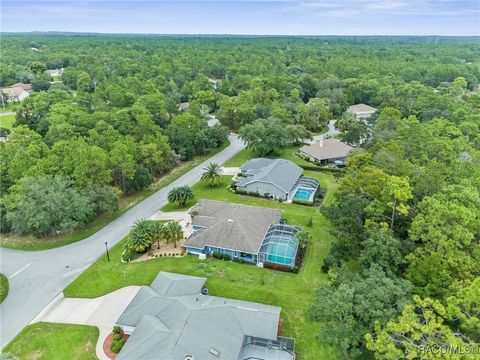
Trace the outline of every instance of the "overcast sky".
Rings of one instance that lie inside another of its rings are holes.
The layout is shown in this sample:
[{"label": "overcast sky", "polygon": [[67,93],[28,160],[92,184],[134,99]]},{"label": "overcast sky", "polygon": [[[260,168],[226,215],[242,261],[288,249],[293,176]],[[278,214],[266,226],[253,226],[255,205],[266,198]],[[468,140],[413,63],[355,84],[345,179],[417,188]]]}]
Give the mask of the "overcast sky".
[{"label": "overcast sky", "polygon": [[480,35],[480,0],[372,0],[250,1],[245,0],[229,1],[172,1],[152,0],[148,1],[104,0],[68,0],[58,1],[38,0],[34,1],[18,0],[1,0],[1,32],[56,31],[118,33],[195,34],[244,34],[279,35]]}]

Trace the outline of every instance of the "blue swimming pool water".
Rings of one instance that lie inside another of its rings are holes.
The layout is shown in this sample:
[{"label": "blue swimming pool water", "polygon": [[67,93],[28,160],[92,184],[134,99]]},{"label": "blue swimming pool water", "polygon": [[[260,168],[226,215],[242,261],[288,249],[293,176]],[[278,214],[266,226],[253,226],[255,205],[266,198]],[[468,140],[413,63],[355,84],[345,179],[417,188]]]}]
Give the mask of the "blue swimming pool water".
[{"label": "blue swimming pool water", "polygon": [[300,188],[295,192],[294,199],[309,201],[307,200],[311,200],[312,195],[314,191],[315,190],[309,189]]}]

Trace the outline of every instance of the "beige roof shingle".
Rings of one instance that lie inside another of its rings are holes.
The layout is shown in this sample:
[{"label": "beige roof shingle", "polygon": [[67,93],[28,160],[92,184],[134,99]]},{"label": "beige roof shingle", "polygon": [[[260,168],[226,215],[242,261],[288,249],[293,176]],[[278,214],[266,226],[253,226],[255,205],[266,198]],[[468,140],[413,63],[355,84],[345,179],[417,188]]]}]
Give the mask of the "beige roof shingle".
[{"label": "beige roof shingle", "polygon": [[347,112],[352,113],[356,115],[361,115],[372,114],[377,111],[377,109],[368,105],[361,103],[363,104],[356,104],[348,107]]},{"label": "beige roof shingle", "polygon": [[328,139],[309,145],[304,146],[298,151],[306,155],[314,158],[318,161],[340,158],[346,157],[350,152],[353,148],[350,146],[338,140],[334,139]]}]

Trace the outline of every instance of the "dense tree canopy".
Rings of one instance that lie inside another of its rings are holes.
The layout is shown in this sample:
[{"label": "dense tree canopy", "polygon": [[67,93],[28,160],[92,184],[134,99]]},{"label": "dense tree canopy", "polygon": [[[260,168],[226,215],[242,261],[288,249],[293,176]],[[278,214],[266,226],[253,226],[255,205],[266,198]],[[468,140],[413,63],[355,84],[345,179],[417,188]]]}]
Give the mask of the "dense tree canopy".
[{"label": "dense tree canopy", "polygon": [[[418,353],[418,346],[446,344],[463,346],[479,341],[478,287],[480,274],[480,91],[480,53],[477,39],[424,37],[412,38],[296,37],[205,37],[101,36],[69,34],[2,35],[1,86],[22,82],[32,83],[35,91],[18,107],[15,126],[0,146],[2,159],[0,210],[3,230],[40,235],[60,232],[86,223],[102,212],[114,208],[116,196],[141,190],[178,163],[225,144],[229,131],[237,132],[261,157],[289,144],[299,145],[314,133],[324,132],[330,120],[335,120],[342,140],[357,147],[348,158],[344,172],[340,175],[335,201],[320,210],[332,221],[334,239],[323,264],[329,279],[310,308],[310,318],[319,321],[319,340],[339,348],[344,358],[429,358]],[[344,112],[349,105],[364,103],[379,109],[366,123]],[[183,206],[194,195],[185,187],[170,194],[169,199]],[[64,68],[59,83],[54,83],[45,70]],[[208,126],[213,115],[221,124]],[[150,243],[166,237],[159,232]],[[33,43],[39,51],[29,50]]]}]

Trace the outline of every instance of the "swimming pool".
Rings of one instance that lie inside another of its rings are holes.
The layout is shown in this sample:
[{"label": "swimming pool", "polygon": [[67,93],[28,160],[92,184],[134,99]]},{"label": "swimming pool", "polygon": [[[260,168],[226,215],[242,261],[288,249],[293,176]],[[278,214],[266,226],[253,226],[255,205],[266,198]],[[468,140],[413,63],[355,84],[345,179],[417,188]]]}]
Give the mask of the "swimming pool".
[{"label": "swimming pool", "polygon": [[295,193],[294,195],[294,199],[308,201],[313,201],[313,195],[314,191],[313,189],[299,188],[298,188]]}]

